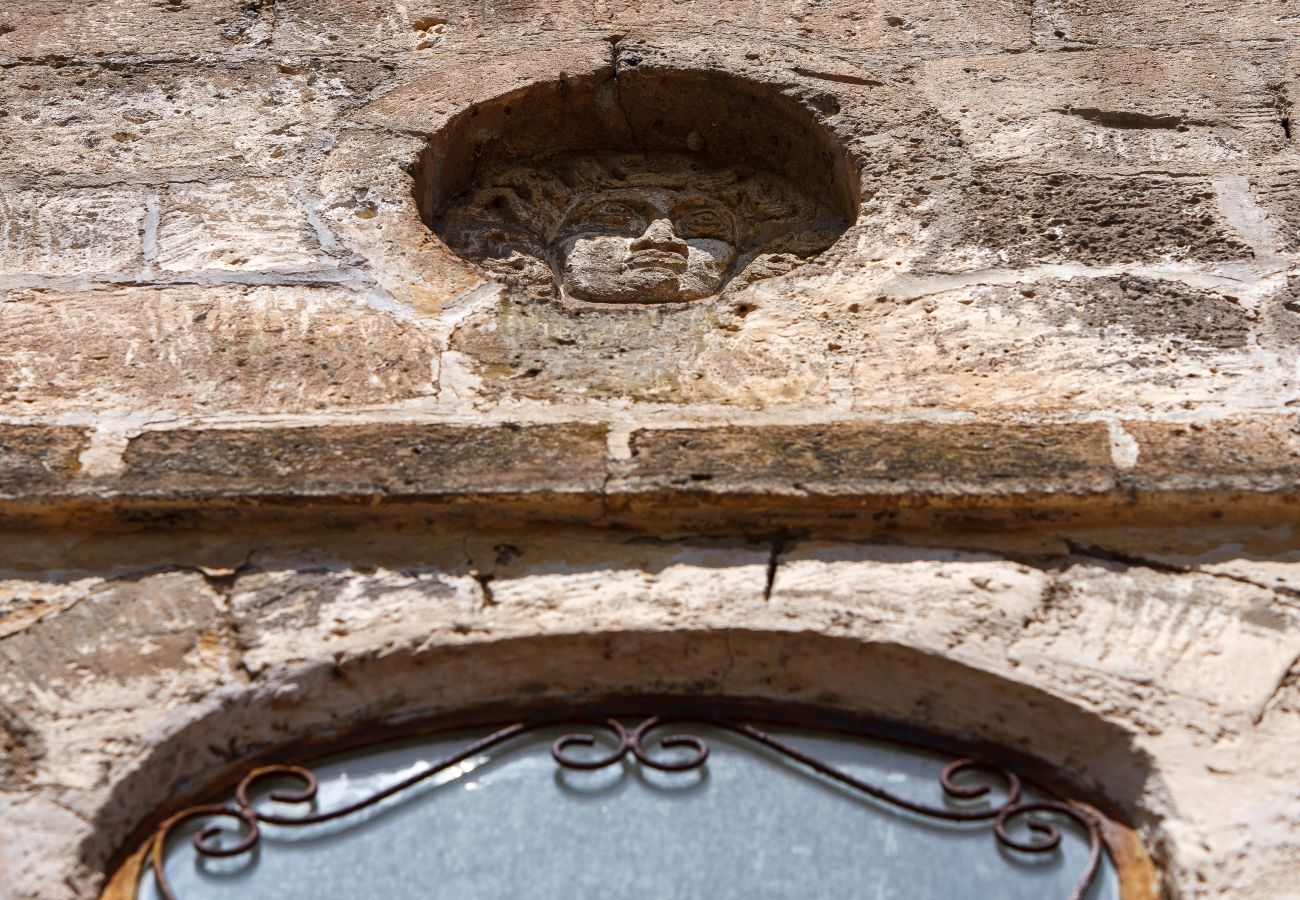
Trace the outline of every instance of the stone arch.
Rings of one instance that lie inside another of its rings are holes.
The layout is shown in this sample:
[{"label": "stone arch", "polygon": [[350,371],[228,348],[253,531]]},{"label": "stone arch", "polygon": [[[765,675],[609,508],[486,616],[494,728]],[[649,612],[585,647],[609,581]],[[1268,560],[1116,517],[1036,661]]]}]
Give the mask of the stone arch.
[{"label": "stone arch", "polygon": [[[719,627],[664,631],[644,630],[561,631],[500,639],[434,640],[404,649],[378,647],[344,661],[289,662],[158,736],[147,756],[118,778],[93,816],[93,828],[80,845],[80,870],[88,885],[146,837],[159,818],[226,784],[247,759],[277,746],[302,745],[306,753],[364,739],[367,729],[484,708],[617,697],[632,705],[639,699],[673,697],[698,702],[730,699],[800,705],[851,716],[866,716],[914,735],[932,735],[937,744],[1013,766],[1038,782],[1082,793],[1112,816],[1149,830],[1158,825],[1160,778],[1147,754],[1134,744],[1126,728],[1073,701],[1001,672],[978,668],[904,644],[830,636],[806,630],[785,631]],[[193,780],[224,768],[204,784]]]},{"label": "stone arch", "polygon": [[683,68],[679,62],[666,60],[653,66],[629,51],[609,68],[578,76],[542,80],[468,106],[430,136],[415,167],[415,198],[427,223],[434,219],[439,205],[488,167],[500,162],[577,151],[688,152],[706,162],[776,167],[778,173],[807,186],[850,219],[861,201],[856,160],[828,118],[839,111],[839,102],[831,92],[786,93],[777,86],[729,72]]}]

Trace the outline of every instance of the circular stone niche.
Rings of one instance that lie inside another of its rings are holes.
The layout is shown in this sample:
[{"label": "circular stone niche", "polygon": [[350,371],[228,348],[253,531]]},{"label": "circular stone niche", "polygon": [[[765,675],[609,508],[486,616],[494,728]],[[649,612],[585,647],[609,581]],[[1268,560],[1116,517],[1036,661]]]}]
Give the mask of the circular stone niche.
[{"label": "circular stone niche", "polygon": [[579,303],[634,305],[694,302],[791,270],[830,247],[854,220],[858,204],[857,168],[839,140],[813,110],[767,86],[719,72],[624,68],[617,73],[542,82],[464,110],[429,140],[415,167],[415,196],[422,219],[451,250],[523,295]]}]

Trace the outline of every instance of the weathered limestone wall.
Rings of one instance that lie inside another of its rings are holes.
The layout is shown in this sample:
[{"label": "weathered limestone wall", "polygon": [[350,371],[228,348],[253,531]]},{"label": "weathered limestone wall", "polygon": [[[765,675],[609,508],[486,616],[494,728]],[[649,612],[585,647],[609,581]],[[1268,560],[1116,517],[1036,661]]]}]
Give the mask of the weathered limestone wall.
[{"label": "weathered limestone wall", "polygon": [[[6,489],[12,511],[56,520],[66,512],[149,504],[159,440],[222,444],[214,430],[249,425],[243,452],[279,458],[287,446],[338,443],[318,426],[354,425],[370,433],[492,423],[564,423],[602,459],[579,453],[562,492],[673,516],[743,488],[724,470],[664,491],[663,429],[686,428],[760,469],[791,433],[748,431],[758,424],[802,428],[798,440],[817,443],[831,423],[876,434],[903,451],[862,471],[832,471],[825,452],[792,463],[791,490],[829,478],[857,504],[893,510],[899,489],[930,504],[999,507],[1009,486],[986,477],[954,487],[954,475],[987,472],[980,447],[991,444],[1036,482],[1010,485],[1013,494],[1071,495],[1077,515],[1113,516],[1141,500],[1141,518],[1178,516],[1189,501],[1254,520],[1280,502],[1275,487],[1293,478],[1300,238],[1290,106],[1299,65],[1293,3],[1165,4],[1163,17],[1117,5],[1011,2],[910,4],[905,17],[868,3],[605,6],[492,4],[441,17],[383,3],[187,3],[97,5],[95,28],[76,26],[82,3],[9,5],[0,39],[3,197],[0,413],[9,472],[57,472],[54,486],[25,473]],[[858,159],[863,195],[858,223],[817,261],[710,301],[641,310],[541,304],[503,292],[433,239],[417,217],[409,172],[427,135],[467,107],[542,80],[633,77],[685,67],[732,73],[786,94],[808,108]],[[498,493],[496,469],[448,484],[433,467],[396,485],[348,440],[325,479],[385,497],[454,493],[463,501]],[[249,493],[178,461],[171,507]],[[1192,422],[1225,436],[1182,452]],[[977,429],[981,444],[952,452],[953,437]],[[294,483],[283,492],[318,496],[331,488]],[[918,441],[945,458],[911,463]]]},{"label": "weathered limestone wall", "polygon": [[1300,801],[1294,786],[1300,707],[1295,668],[1300,558],[1275,552],[1290,532],[966,536],[958,547],[926,545],[924,539],[886,543],[631,540],[588,533],[430,533],[426,528],[375,528],[300,533],[10,537],[3,639],[6,823],[6,884],[11,896],[92,896],[104,862],[178,785],[274,743],[410,713],[432,714],[505,700],[627,693],[757,696],[874,714],[970,742],[988,742],[1034,756],[1135,823],[1168,873],[1171,895],[1279,898],[1294,890]]},{"label": "weathered limestone wall", "polygon": [[[360,722],[510,700],[607,692],[725,694],[817,703],[1019,750],[1059,770],[1142,830],[1172,898],[1300,898],[1300,537],[1293,528],[1300,460],[1300,226],[1300,4],[1293,0],[1023,0],[399,3],[394,0],[9,0],[0,10],[0,828],[0,897],[96,897],[115,853],[177,785],[270,744]],[[791,99],[847,149],[862,179],[858,219],[830,250],[789,272],[703,301],[630,310],[536,301],[507,291],[441,245],[421,222],[410,175],[428,136],[468,108],[557,77],[612,87],[684,68],[730,73]]]}]

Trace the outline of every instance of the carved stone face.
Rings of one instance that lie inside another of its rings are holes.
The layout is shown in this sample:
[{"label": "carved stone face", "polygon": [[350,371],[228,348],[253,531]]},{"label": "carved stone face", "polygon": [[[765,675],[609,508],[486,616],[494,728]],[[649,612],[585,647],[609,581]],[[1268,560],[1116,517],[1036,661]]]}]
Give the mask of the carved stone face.
[{"label": "carved stone face", "polygon": [[564,295],[591,302],[671,302],[701,299],[720,292],[736,259],[736,231],[731,210],[699,190],[636,190],[627,188],[596,192],[568,211],[556,239],[550,246]]},{"label": "carved stone face", "polygon": [[538,293],[583,302],[628,304],[685,302],[716,296],[737,276],[750,281],[788,271],[803,258],[825,249],[842,230],[842,223],[822,205],[782,177],[745,167],[707,168],[694,159],[673,154],[569,154],[530,164],[517,164],[488,171],[467,193],[451,202],[434,228],[458,254],[481,264],[503,280]]}]

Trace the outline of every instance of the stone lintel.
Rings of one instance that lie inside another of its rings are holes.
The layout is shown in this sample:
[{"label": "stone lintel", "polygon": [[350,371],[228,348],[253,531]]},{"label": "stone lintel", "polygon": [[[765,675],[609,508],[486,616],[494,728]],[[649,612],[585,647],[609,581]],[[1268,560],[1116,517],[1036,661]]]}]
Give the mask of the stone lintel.
[{"label": "stone lintel", "polygon": [[1293,515],[1300,464],[1300,419],[1278,416],[1205,423],[1127,422],[1121,426],[1137,448],[1116,454],[1106,423],[867,423],[641,428],[630,433],[626,451],[611,452],[608,425],[597,423],[486,424],[394,423],[157,430],[130,437],[118,465],[81,470],[77,460],[91,440],[86,429],[70,426],[0,425],[0,521],[8,523],[197,522],[327,515],[330,521],[449,519],[503,526],[585,520],[636,530],[836,532],[919,526],[1021,528],[1047,523],[1276,521]]}]

